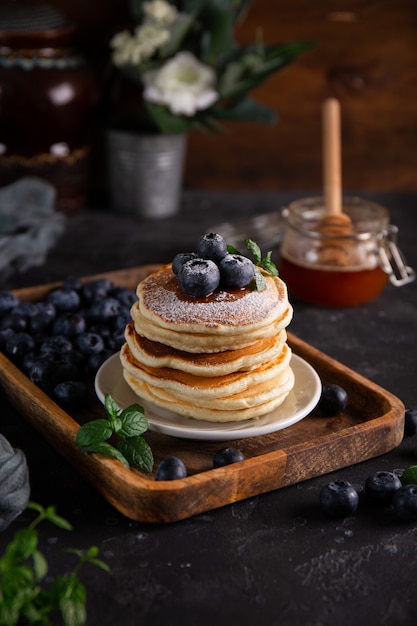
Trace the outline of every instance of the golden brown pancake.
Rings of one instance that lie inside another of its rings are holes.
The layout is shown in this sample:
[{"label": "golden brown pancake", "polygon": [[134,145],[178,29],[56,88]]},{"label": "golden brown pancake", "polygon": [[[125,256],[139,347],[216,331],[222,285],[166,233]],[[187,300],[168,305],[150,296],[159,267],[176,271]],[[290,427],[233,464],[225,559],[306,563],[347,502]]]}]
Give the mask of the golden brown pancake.
[{"label": "golden brown pancake", "polygon": [[125,335],[126,341],[120,353],[124,379],[140,398],[162,408],[186,417],[215,422],[228,422],[256,418],[274,409],[284,401],[294,384],[294,375],[290,366],[291,351],[286,342],[286,327],[292,318],[292,308],[288,301],[286,285],[283,281],[263,272],[267,288],[261,291],[250,288],[233,291],[219,290],[205,298],[193,298],[182,292],[170,265],[165,265],[142,281],[137,288],[138,302],[131,307],[132,321],[126,326]]}]

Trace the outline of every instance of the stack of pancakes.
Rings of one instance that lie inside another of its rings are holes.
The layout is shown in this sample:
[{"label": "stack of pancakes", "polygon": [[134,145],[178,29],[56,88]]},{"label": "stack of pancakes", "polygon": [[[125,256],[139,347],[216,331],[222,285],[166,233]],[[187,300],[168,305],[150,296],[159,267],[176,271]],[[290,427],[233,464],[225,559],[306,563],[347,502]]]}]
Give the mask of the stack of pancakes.
[{"label": "stack of pancakes", "polygon": [[271,411],[283,402],[294,385],[294,375],[290,366],[291,351],[286,342],[286,328],[292,317],[292,308],[288,301],[286,285],[278,278],[264,273],[266,288],[260,291],[249,288],[233,291],[218,291],[206,297],[196,298],[187,295],[181,290],[170,264],[156,271],[139,284],[137,290],[138,300],[131,308],[132,321],[127,325],[125,335],[126,340],[120,355],[125,380],[138,396],[154,405],[186,417],[215,422],[226,422],[256,418]]}]

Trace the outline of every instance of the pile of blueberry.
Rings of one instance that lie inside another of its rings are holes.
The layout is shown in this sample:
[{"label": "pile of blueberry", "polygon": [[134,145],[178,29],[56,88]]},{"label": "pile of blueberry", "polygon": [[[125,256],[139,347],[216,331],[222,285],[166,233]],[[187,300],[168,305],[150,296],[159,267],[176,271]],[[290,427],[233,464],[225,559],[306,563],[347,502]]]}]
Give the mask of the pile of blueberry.
[{"label": "pile of blueberry", "polygon": [[52,290],[44,300],[37,302],[20,302],[14,294],[8,291],[0,291],[0,350],[13,362],[37,385],[61,405],[68,408],[79,408],[85,405],[87,398],[86,376],[93,376],[104,361],[120,349],[124,341],[125,326],[130,320],[130,306],[137,300],[134,291],[124,287],[115,286],[111,280],[106,278],[92,280],[84,283],[79,278],[69,277],[58,287]]},{"label": "pile of blueberry", "polygon": [[211,294],[220,287],[226,290],[232,290],[244,288],[251,282],[255,275],[255,266],[249,258],[239,254],[228,253],[226,242],[221,235],[214,233],[209,233],[200,237],[195,252],[180,253],[175,256],[172,263],[172,269],[177,278],[180,288],[188,295],[195,297],[204,297]]}]

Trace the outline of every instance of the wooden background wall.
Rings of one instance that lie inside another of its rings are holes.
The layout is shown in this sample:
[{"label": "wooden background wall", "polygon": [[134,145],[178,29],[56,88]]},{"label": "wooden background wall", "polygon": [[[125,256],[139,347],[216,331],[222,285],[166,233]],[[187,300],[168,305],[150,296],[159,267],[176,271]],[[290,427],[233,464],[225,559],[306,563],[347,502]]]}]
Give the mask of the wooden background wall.
[{"label": "wooden background wall", "polygon": [[[257,26],[262,27],[265,43],[298,40],[316,41],[316,48],[271,78],[255,94],[258,99],[279,111],[279,123],[274,126],[251,124],[234,124],[226,134],[210,137],[195,132],[190,136],[184,185],[191,188],[241,188],[320,189],[321,183],[320,105],[325,96],[334,95],[340,99],[342,107],[343,148],[343,176],[345,189],[366,190],[417,190],[417,0],[254,0],[247,19],[237,33],[241,42],[253,41]],[[96,62],[98,56],[105,54],[108,36],[125,21],[127,0],[102,0],[96,3],[79,0],[54,0],[54,4],[79,24],[85,42]]]}]

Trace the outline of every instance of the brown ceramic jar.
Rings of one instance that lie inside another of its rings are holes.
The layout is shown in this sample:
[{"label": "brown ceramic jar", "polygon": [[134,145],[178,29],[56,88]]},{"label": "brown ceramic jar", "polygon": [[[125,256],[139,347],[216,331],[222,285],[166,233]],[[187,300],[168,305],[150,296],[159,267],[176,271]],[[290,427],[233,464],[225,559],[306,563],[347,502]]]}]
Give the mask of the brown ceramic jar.
[{"label": "brown ceramic jar", "polygon": [[0,187],[8,184],[24,176],[39,176],[55,186],[57,193],[56,210],[68,213],[77,211],[85,207],[88,182],[89,131],[92,111],[97,98],[97,91],[92,75],[83,58],[74,47],[76,28],[45,3],[20,1],[5,4],[0,11]]}]

